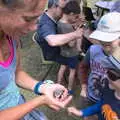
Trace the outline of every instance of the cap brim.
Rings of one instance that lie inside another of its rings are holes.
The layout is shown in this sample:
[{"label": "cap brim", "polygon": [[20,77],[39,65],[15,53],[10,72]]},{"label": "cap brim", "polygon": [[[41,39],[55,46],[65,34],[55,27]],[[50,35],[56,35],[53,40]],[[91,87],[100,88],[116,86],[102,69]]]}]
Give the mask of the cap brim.
[{"label": "cap brim", "polygon": [[94,39],[101,41],[107,42],[111,42],[119,38],[120,37],[120,33],[110,33],[104,32],[97,30],[96,30],[88,37]]}]

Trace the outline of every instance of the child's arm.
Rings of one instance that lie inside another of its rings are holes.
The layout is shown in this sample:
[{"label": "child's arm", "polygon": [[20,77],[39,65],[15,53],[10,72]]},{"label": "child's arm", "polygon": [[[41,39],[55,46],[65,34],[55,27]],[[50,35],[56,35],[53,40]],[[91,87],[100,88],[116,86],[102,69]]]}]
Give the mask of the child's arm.
[{"label": "child's arm", "polygon": [[85,117],[93,115],[99,112],[100,112],[102,103],[102,101],[99,102],[91,106],[81,110],[79,110],[74,107],[68,107],[68,112],[69,114],[73,114],[77,116],[82,117],[82,116]]},{"label": "child's arm", "polygon": [[95,114],[99,112],[100,112],[102,104],[103,104],[103,101],[100,101],[95,104],[86,108],[81,110],[81,113],[82,111],[84,118],[86,116],[90,116]]},{"label": "child's arm", "polygon": [[72,114],[80,117],[83,116],[83,112],[82,111],[77,109],[74,107],[68,107],[68,113],[71,115]]}]

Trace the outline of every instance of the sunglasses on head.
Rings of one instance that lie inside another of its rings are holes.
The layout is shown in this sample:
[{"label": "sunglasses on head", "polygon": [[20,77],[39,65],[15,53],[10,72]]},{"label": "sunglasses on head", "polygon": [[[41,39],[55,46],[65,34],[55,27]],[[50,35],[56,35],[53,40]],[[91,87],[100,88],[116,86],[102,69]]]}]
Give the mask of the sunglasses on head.
[{"label": "sunglasses on head", "polygon": [[113,70],[109,70],[108,69],[107,74],[110,80],[115,81],[119,79],[120,79],[120,74]]}]

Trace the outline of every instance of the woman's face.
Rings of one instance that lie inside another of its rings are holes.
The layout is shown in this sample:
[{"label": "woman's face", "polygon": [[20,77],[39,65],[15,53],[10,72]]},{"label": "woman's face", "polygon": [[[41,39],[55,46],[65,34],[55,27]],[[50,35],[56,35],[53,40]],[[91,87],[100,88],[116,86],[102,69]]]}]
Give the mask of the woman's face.
[{"label": "woman's face", "polygon": [[[22,36],[27,34],[28,32],[36,30],[37,26],[36,25],[37,19],[40,15],[41,11],[39,7],[38,9],[38,6],[35,6],[37,7],[32,10],[24,9],[26,10],[19,10],[13,11],[7,10],[7,9],[0,13],[0,29],[4,31],[4,33],[10,36],[14,39],[18,39]],[[39,3],[40,5],[39,6],[42,4],[40,3]]]}]

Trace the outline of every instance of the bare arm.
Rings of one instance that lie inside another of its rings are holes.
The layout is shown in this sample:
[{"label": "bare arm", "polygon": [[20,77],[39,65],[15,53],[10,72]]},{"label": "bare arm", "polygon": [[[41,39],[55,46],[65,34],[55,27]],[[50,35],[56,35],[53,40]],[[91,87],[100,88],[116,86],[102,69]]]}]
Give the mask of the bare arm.
[{"label": "bare arm", "polygon": [[36,84],[37,83],[39,82],[33,78],[25,72],[22,70],[20,63],[20,55],[19,50],[18,48],[17,55],[17,61],[16,74],[16,84],[21,87],[29,90],[33,91],[34,87]]},{"label": "bare arm", "polygon": [[[18,106],[9,108],[5,110],[1,110],[0,113],[0,119],[3,120],[19,120],[25,116],[26,114],[30,112],[37,107],[43,105],[47,105],[47,106],[52,108],[56,110],[60,110],[58,109],[63,108],[70,102],[72,98],[71,96],[67,97],[64,101],[59,101],[55,99],[54,99],[48,94],[49,95],[45,95],[39,96],[31,100],[30,101],[23,104],[19,105]],[[61,86],[55,86],[59,88]],[[50,91],[50,90],[51,89],[47,90]]]},{"label": "bare arm", "polygon": [[47,36],[46,39],[49,45],[52,46],[60,46],[65,44],[73,40],[75,40],[79,38],[81,38],[81,37],[83,34],[83,29],[78,29],[75,31],[70,33],[64,34],[50,35]]},{"label": "bare arm", "polygon": [[[23,117],[28,113],[30,112],[37,107],[43,105],[47,105],[47,106],[52,108],[56,110],[59,110],[60,108],[64,108],[65,106],[66,105],[71,101],[72,97],[72,96],[67,97],[67,89],[65,89],[65,87],[61,85],[57,84],[53,84],[49,85],[45,84],[42,84],[41,89],[42,93],[44,93],[44,95],[40,96],[37,97],[31,100],[30,101],[20,105],[3,110],[0,111],[0,119],[3,120],[19,120]],[[36,81],[27,74],[21,70],[19,63],[20,62],[18,62],[16,74],[17,75],[16,78],[17,79],[16,82],[22,87],[32,90],[34,89],[34,85],[38,82]],[[53,92],[57,89],[62,89],[64,92],[63,97],[62,95],[61,100],[55,99],[53,96]],[[18,61],[19,57],[19,55],[17,58]]]},{"label": "bare arm", "polygon": [[43,105],[45,102],[45,97],[44,96],[40,96],[38,97],[37,97],[30,101],[25,103],[26,104],[17,105],[19,106],[14,107],[4,110],[0,111],[0,119],[3,120],[17,120],[21,119],[24,115],[28,113],[38,106]]}]

